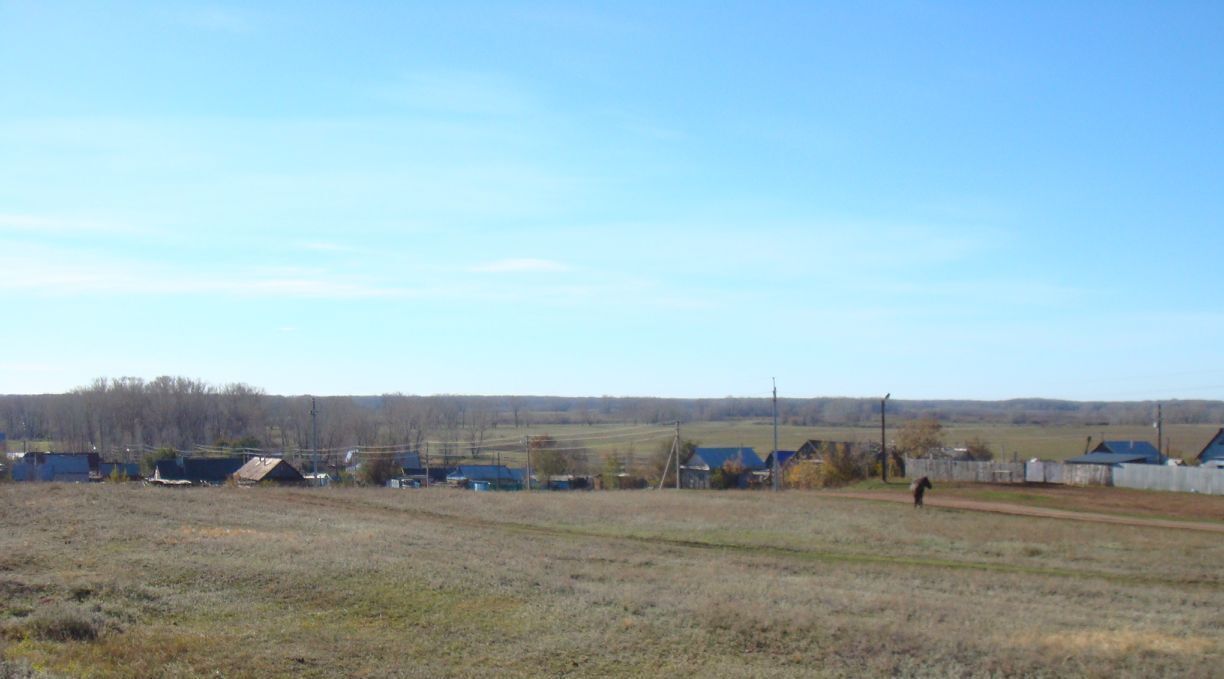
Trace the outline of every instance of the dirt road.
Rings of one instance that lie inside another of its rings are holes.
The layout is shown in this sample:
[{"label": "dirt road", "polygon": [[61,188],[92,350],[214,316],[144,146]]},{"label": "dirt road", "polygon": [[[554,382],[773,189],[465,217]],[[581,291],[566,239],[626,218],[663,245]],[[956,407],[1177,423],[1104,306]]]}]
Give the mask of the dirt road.
[{"label": "dirt road", "polygon": [[[1224,524],[1120,516],[1096,513],[1043,508],[1009,503],[968,500],[960,498],[937,498],[928,494],[923,503],[929,507],[990,512],[1014,515],[1154,528],[1166,528],[1212,532],[1224,534]],[[874,492],[831,491],[824,494],[830,496],[911,504],[913,499],[907,495],[897,495]]]}]

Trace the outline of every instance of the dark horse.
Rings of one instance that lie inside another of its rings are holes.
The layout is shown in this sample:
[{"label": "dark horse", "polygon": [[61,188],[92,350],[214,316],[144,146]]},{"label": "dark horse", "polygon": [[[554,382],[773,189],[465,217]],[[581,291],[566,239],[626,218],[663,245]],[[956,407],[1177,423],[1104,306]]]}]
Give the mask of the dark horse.
[{"label": "dark horse", "polygon": [[923,499],[925,490],[933,487],[928,477],[924,476],[910,483],[910,489],[913,494],[915,508],[923,507]]}]

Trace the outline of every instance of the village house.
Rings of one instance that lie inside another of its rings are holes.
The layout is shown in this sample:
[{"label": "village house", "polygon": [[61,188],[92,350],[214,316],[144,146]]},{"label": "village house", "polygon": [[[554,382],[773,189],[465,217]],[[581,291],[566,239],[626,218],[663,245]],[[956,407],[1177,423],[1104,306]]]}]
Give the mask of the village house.
[{"label": "village house", "polygon": [[1163,464],[1163,458],[1158,450],[1150,443],[1146,441],[1102,441],[1097,447],[1087,454],[1065,460],[1065,464],[1091,464],[1104,465],[1133,464]]},{"label": "village house", "polygon": [[1201,466],[1220,466],[1224,467],[1224,428],[1220,428],[1214,436],[1210,439],[1196,458]]},{"label": "village house", "polygon": [[302,474],[292,465],[282,458],[257,456],[250,459],[232,475],[240,485],[251,485],[261,483],[271,483],[281,485],[302,485],[305,480]]},{"label": "village house", "polygon": [[188,482],[193,484],[216,485],[224,483],[247,462],[243,457],[183,457],[181,458],[157,460],[152,481]]},{"label": "village house", "polygon": [[698,446],[680,470],[682,487],[696,489],[710,489],[713,481],[721,477],[726,487],[745,488],[750,485],[754,472],[764,471],[766,467],[752,447],[702,447]]}]

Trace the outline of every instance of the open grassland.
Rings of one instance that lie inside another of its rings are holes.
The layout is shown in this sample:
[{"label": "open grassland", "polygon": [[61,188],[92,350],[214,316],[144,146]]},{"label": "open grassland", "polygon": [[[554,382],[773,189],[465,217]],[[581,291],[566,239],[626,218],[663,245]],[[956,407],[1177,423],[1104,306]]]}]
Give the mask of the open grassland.
[{"label": "open grassland", "polygon": [[6,662],[71,676],[442,676],[446,675],[925,676],[1213,676],[1224,655],[1224,543],[1219,534],[1074,522],[938,509],[919,512],[902,505],[811,493],[629,491],[596,493],[478,493],[444,490],[218,488],[184,490],[105,484],[91,485],[0,485],[0,652]]}]

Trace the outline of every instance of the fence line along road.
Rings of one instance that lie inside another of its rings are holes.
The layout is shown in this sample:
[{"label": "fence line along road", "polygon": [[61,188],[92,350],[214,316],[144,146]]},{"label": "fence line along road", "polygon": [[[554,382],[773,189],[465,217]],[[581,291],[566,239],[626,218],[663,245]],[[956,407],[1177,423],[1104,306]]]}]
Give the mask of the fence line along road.
[{"label": "fence line along road", "polygon": [[1082,486],[1091,485],[1113,486],[1147,490],[1224,495],[1224,470],[1195,467],[1138,464],[1104,465],[1081,465],[1039,461],[1023,463],[962,461],[906,458],[905,463],[906,475],[911,478],[926,476],[935,481],[954,481],[988,483],[1045,483]]}]

